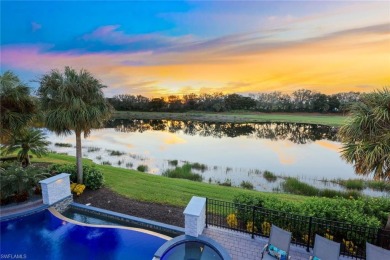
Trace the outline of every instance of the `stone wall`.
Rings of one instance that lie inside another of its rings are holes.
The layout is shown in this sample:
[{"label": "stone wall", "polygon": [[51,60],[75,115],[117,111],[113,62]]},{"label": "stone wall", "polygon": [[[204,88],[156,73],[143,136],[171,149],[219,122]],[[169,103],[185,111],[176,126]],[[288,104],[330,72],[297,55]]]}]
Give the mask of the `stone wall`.
[{"label": "stone wall", "polygon": [[53,207],[60,213],[62,213],[68,208],[71,203],[73,203],[73,195],[71,195],[62,200],[57,202],[51,206]]}]

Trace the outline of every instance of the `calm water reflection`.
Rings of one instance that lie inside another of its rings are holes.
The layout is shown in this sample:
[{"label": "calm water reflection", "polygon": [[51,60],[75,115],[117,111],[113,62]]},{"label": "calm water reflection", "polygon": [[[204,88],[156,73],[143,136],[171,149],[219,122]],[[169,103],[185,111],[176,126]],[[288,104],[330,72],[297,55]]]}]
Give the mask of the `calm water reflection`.
[{"label": "calm water reflection", "polygon": [[[207,170],[202,173],[205,182],[223,182],[230,179],[233,185],[238,186],[243,180],[252,182],[257,190],[271,190],[279,185],[281,179],[273,183],[266,182],[259,173],[265,170],[271,171],[278,175],[300,177],[302,181],[309,180],[312,184],[316,180],[340,178],[345,179],[358,177],[354,174],[352,166],[341,160],[339,153],[340,143],[336,140],[335,129],[330,127],[315,125],[280,123],[255,124],[213,123],[186,121],[154,120],[111,120],[104,129],[93,131],[90,137],[83,141],[83,155],[99,163],[107,160],[113,165],[122,167],[135,168],[140,164],[149,165],[149,173],[160,174],[165,170],[173,167],[169,165],[168,160],[178,160],[181,166],[185,161],[202,163],[208,166]],[[75,136],[59,137],[52,133],[48,132],[53,151],[64,152],[74,155],[76,149],[54,147],[55,142],[71,143],[75,145]],[[110,156],[108,150],[114,150],[124,152],[121,156]],[[100,151],[89,151],[88,147],[100,147]]]},{"label": "calm water reflection", "polygon": [[308,142],[325,139],[335,141],[336,139],[336,128],[320,125],[281,123],[264,123],[260,124],[250,123],[216,123],[189,121],[157,120],[114,120],[107,123],[107,127],[113,127],[120,132],[132,132],[159,131],[174,133],[183,133],[187,135],[198,135],[204,137],[211,137],[218,138],[247,136],[262,139],[269,139],[273,141],[282,140],[288,140],[297,144],[304,144]]}]

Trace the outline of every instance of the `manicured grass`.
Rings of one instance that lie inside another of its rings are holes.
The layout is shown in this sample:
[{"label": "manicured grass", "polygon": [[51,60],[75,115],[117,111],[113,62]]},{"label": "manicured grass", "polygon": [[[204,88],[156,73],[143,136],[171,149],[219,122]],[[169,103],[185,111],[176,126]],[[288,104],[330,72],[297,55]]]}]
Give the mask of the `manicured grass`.
[{"label": "manicured grass", "polygon": [[[106,185],[115,192],[133,199],[144,201],[181,206],[185,206],[191,198],[193,196],[207,197],[227,201],[232,201],[234,197],[239,194],[245,194],[260,195],[268,198],[273,197],[288,201],[299,202],[305,201],[308,197],[286,194],[278,194],[247,190],[239,188],[219,186],[219,185],[180,179],[174,179],[156,175],[143,173],[133,170],[118,168],[112,166],[102,165],[96,165],[104,174]],[[76,163],[75,157],[64,155],[54,154],[50,154],[42,158],[33,158],[33,162],[66,163]],[[84,158],[83,162],[90,164],[93,162]]]},{"label": "manicured grass", "polygon": [[319,124],[331,126],[342,126],[347,117],[342,115],[311,113],[268,113],[246,112],[236,112],[216,113],[196,112],[178,113],[156,112],[143,112],[121,111],[115,111],[113,114],[113,118],[120,119],[165,119],[188,120],[206,121],[215,122],[281,122],[296,123]]}]

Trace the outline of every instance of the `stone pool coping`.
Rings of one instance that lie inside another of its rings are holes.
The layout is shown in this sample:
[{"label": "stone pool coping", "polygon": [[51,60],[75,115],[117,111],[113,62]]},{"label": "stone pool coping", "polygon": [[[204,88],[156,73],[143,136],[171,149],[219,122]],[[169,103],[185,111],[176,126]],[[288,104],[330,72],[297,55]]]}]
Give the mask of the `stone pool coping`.
[{"label": "stone pool coping", "polygon": [[85,205],[74,202],[69,205],[69,208],[73,208],[77,210],[83,211],[87,213],[97,214],[98,216],[102,216],[110,219],[119,221],[140,226],[141,228],[148,229],[152,229],[157,232],[159,231],[169,233],[173,233],[177,235],[181,235],[184,234],[184,228],[155,221],[137,217],[99,208]]},{"label": "stone pool coping", "polygon": [[49,210],[51,214],[60,219],[73,224],[80,226],[92,227],[103,228],[122,229],[135,231],[148,234],[154,236],[159,237],[166,240],[170,240],[172,238],[171,237],[148,230],[139,228],[127,227],[128,226],[102,225],[89,224],[77,221],[66,217],[60,214],[55,208],[51,207],[47,210]]}]

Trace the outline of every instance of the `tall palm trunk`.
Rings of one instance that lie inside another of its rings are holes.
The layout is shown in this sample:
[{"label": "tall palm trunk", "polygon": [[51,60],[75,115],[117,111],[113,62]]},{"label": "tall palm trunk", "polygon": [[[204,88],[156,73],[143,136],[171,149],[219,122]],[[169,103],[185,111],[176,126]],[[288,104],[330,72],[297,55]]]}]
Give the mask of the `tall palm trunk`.
[{"label": "tall palm trunk", "polygon": [[75,132],[76,136],[76,147],[77,171],[77,183],[83,184],[83,173],[82,160],[82,156],[81,137],[81,132],[80,130],[76,130]]}]

